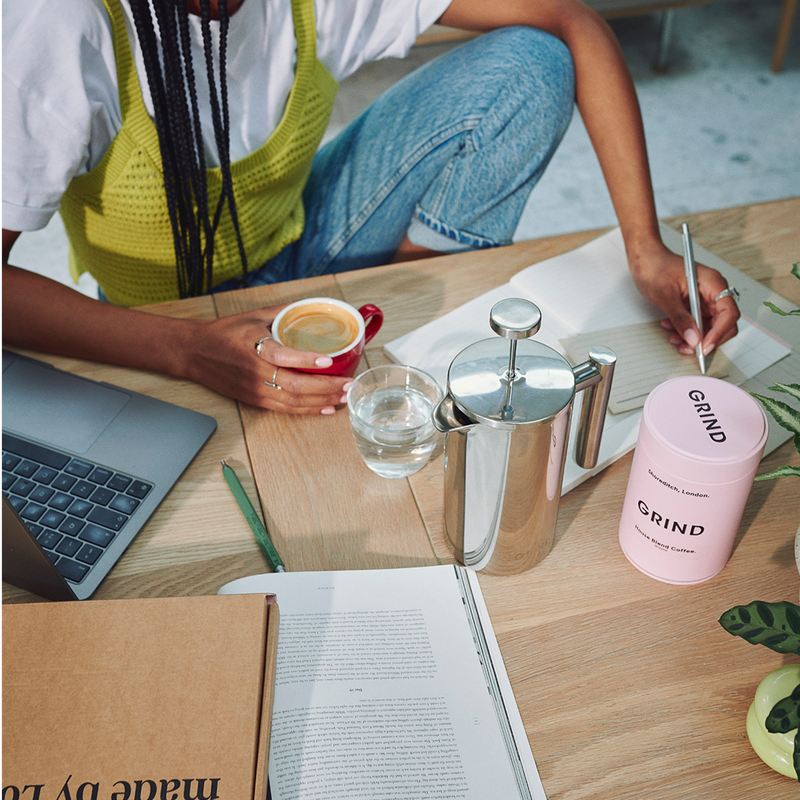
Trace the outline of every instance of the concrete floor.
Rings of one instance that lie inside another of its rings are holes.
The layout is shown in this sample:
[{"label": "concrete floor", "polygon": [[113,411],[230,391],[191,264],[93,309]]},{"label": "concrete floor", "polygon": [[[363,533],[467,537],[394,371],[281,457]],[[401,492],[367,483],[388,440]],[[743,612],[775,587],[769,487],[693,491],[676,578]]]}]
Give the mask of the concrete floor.
[{"label": "concrete floor", "polygon": [[[676,12],[666,73],[656,74],[651,68],[658,36],[659,14],[612,22],[634,78],[644,119],[658,211],[661,216],[721,208],[800,195],[800,21],[796,20],[781,74],[769,70],[783,0],[717,0],[709,5]],[[599,167],[580,118],[576,112],[562,144],[529,201],[514,238],[521,240],[615,224],[615,218]],[[453,45],[427,45],[414,48],[408,58],[369,64],[341,84],[328,135],[334,135],[382,91],[400,77]],[[12,262],[69,283],[63,227],[57,215],[45,230],[23,235],[14,248]],[[84,275],[78,289],[93,296],[97,291],[93,279]]]}]

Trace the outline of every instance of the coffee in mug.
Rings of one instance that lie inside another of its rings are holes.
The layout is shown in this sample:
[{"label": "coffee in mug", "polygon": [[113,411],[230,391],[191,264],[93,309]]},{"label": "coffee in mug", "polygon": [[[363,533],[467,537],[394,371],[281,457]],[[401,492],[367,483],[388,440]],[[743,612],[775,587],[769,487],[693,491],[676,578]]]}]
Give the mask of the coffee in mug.
[{"label": "coffee in mug", "polygon": [[308,302],[287,310],[278,327],[278,336],[284,345],[300,350],[329,354],[343,350],[356,341],[359,334],[359,325],[357,319],[350,311],[328,302]]},{"label": "coffee in mug", "polygon": [[298,350],[309,351],[329,355],[334,363],[328,367],[305,369],[300,371],[326,374],[352,376],[355,372],[365,345],[380,329],[383,319],[382,310],[371,304],[367,304],[358,309],[342,301],[333,298],[315,297],[297,301],[284,308],[272,323],[272,336],[279,343]]}]

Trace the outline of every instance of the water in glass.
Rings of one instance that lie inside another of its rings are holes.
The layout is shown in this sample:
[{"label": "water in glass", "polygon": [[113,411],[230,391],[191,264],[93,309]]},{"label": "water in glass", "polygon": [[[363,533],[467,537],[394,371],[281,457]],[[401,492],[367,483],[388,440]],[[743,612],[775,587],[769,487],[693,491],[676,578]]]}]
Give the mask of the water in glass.
[{"label": "water in glass", "polygon": [[438,434],[432,423],[432,412],[435,404],[427,395],[413,388],[401,386],[389,386],[376,389],[359,399],[351,413],[351,420],[356,443],[367,466],[380,476],[390,478],[403,478],[416,472],[424,466],[435,446]]}]

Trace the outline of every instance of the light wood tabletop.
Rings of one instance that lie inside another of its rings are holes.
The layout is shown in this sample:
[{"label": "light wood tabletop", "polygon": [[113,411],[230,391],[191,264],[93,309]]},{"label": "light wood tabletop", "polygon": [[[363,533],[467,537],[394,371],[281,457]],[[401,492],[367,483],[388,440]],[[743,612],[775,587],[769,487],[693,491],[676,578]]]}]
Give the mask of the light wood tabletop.
[{"label": "light wood tabletop", "polygon": [[[728,635],[716,621],[727,608],[755,600],[798,600],[799,581],[793,554],[794,535],[800,521],[800,493],[795,478],[757,482],[750,494],[732,558],[721,574],[697,586],[674,586],[654,581],[634,569],[621,553],[616,536],[631,461],[630,453],[562,498],[554,549],[537,567],[513,577],[479,577],[545,790],[551,800],[589,798],[773,800],[798,797],[797,783],[768,769],[753,752],[745,734],[745,716],[758,682],[770,670],[794,660]],[[221,475],[221,459],[233,466],[263,517],[289,570],[390,568],[452,562],[443,526],[443,459],[440,453],[411,479],[392,481],[377,477],[360,462],[344,408],[331,417],[289,417],[237,403],[200,386],[161,375],[31,353],[62,368],[130,388],[211,414],[219,421],[216,432],[98,590],[96,598],[144,597],[215,593],[226,581],[269,570]],[[600,232],[594,231],[520,243],[507,247],[257,288],[153,307],[152,312],[210,318],[316,295],[336,296],[358,307],[370,301],[386,314],[383,328],[367,347],[362,368],[387,361],[382,345],[506,281],[523,267],[581,245]],[[800,284],[788,272],[800,258],[800,198],[665,220],[674,227],[688,221],[695,242],[798,305]],[[760,472],[800,460],[789,442],[764,459]],[[4,583],[4,602],[31,602],[39,598]]]}]

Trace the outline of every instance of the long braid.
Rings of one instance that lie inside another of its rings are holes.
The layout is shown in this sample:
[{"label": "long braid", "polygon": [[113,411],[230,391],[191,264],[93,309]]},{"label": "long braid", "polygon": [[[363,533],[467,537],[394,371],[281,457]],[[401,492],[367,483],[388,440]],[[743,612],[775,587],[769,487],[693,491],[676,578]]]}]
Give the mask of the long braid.
[{"label": "long braid", "polygon": [[216,230],[226,200],[236,236],[242,265],[245,284],[247,280],[247,262],[240,231],[234,195],[229,152],[229,120],[227,98],[227,85],[225,77],[229,16],[227,12],[227,0],[218,0],[218,10],[220,25],[219,66],[220,76],[220,97],[218,97],[214,76],[210,24],[210,9],[205,2],[201,2],[201,26],[203,37],[212,117],[222,176],[222,188],[212,227]]},{"label": "long braid", "polygon": [[174,6],[156,2],[154,6],[161,36],[162,46],[161,50],[164,67],[165,97],[167,104],[168,135],[171,147],[175,153],[174,166],[175,172],[170,177],[176,183],[177,213],[179,224],[177,233],[184,254],[183,275],[178,276],[179,284],[183,284],[187,296],[193,296],[202,292],[202,284],[197,281],[198,264],[202,259],[202,245],[197,217],[193,203],[197,201],[199,183],[204,182],[204,176],[199,175],[196,144],[187,107],[183,57],[180,48]]},{"label": "long braid", "polygon": [[138,37],[140,44],[154,108],[155,123],[158,134],[167,204],[173,235],[179,291],[181,297],[187,296],[185,283],[186,257],[178,208],[180,203],[176,182],[177,166],[172,137],[168,135],[168,105],[158,52],[158,45],[149,6],[147,0],[129,0]]},{"label": "long braid", "polygon": [[[191,43],[189,29],[189,18],[188,7],[182,3],[176,4],[177,10],[181,45],[185,58],[186,81],[191,103],[194,142],[201,143],[196,153],[199,173],[205,178],[206,174],[206,163],[199,112],[194,70],[191,57]],[[212,273],[215,229],[210,222],[208,199],[207,180],[200,180],[195,189],[195,194],[198,210],[198,216],[203,227],[206,245],[205,252],[205,270],[207,277],[207,286],[211,288],[211,277]]]},{"label": "long braid", "polygon": [[[230,164],[230,129],[229,110],[227,94],[227,82],[223,77],[220,82],[220,86],[222,113],[222,122],[221,131],[217,131],[215,126],[215,135],[219,143],[220,133],[224,139],[224,144],[219,151],[225,155],[220,158],[224,160],[222,172],[223,180],[223,190],[228,199],[228,206],[236,235],[240,258],[243,268],[243,276],[245,287],[247,283],[248,264],[240,231]],[[220,76],[225,76],[226,72],[227,38],[229,19],[227,7],[227,0],[219,0],[219,12],[221,24],[220,33]]]},{"label": "long braid", "polygon": [[[205,57],[216,145],[220,157],[223,185],[213,223],[210,218],[206,165],[199,115],[195,78],[191,57],[188,12],[185,2],[170,0],[130,0],[138,37],[141,45],[152,98],[161,154],[165,189],[175,249],[178,290],[181,297],[196,296],[210,290],[212,286],[214,240],[223,205],[227,201],[237,239],[245,282],[247,277],[247,264],[240,232],[231,175],[227,128],[228,115],[225,71],[228,19],[226,0],[219,0],[220,18],[220,79],[223,126],[214,75],[210,29],[210,0],[200,0]],[[160,49],[153,24],[150,8],[152,2],[161,38]]]}]

